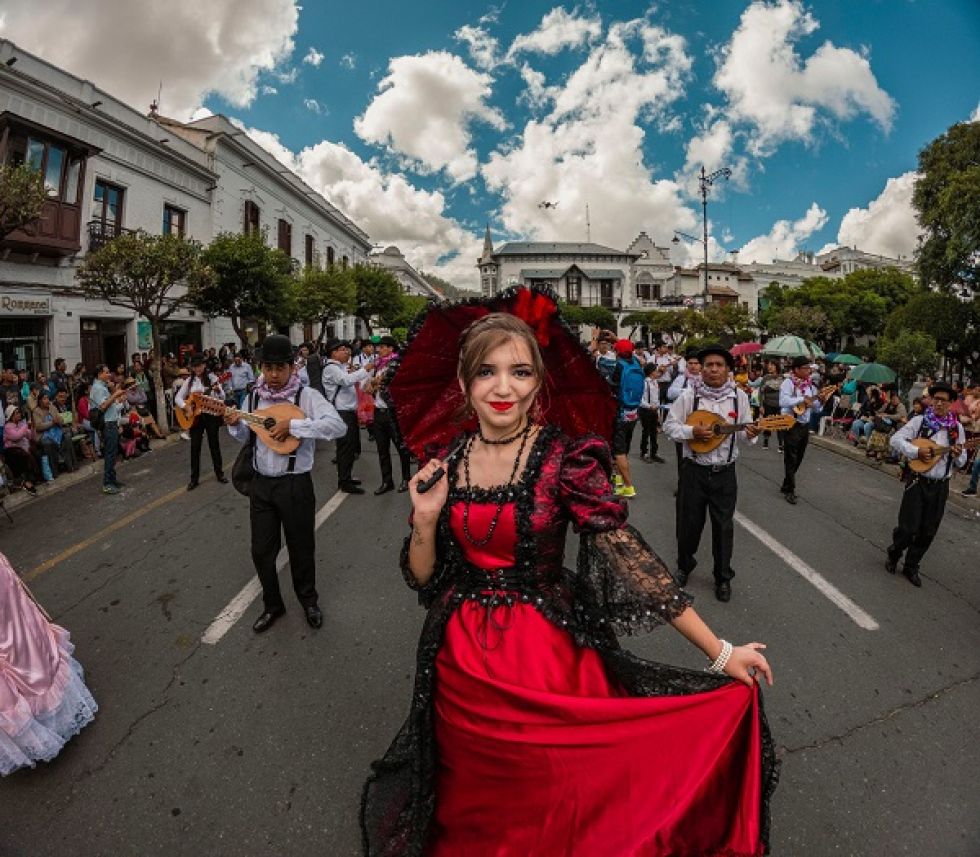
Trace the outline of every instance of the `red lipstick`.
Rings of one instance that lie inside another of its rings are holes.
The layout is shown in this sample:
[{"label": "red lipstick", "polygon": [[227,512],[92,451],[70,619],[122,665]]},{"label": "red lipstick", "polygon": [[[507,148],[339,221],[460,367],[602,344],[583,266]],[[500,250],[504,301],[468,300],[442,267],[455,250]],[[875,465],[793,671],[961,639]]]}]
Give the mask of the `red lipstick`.
[{"label": "red lipstick", "polygon": [[490,406],[499,412],[503,412],[507,411],[512,408],[515,403],[513,402],[504,402],[489,402]]}]

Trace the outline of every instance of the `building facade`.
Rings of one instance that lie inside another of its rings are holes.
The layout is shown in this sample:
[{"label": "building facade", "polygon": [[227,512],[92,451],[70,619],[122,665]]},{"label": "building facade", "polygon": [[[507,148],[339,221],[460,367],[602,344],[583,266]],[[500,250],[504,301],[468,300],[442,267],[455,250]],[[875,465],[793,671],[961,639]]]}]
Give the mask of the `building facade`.
[{"label": "building facade", "polygon": [[[163,135],[156,124],[98,88],[28,53],[9,41],[0,40],[0,162],[11,164],[29,163],[43,173],[48,193],[40,221],[0,242],[0,360],[4,366],[48,371],[56,357],[88,365],[128,363],[131,352],[149,349],[149,325],[127,310],[79,295],[74,273],[85,254],[127,230],[141,229],[157,234],[171,230],[205,242],[211,237],[210,188],[216,177],[202,153],[178,138]],[[164,348],[175,351],[188,343],[197,348],[222,340],[222,326],[184,308],[163,325]]]},{"label": "building facade", "polygon": [[402,286],[403,291],[407,294],[429,298],[439,299],[443,297],[407,260],[397,246],[392,245],[383,249],[375,248],[368,258],[368,262],[383,268],[393,274]]}]

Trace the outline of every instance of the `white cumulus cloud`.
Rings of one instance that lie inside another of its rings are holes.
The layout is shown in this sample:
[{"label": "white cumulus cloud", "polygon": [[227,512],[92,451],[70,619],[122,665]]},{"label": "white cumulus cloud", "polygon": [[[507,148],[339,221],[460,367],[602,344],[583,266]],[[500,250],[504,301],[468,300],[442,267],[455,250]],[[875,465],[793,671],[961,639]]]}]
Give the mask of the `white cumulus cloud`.
[{"label": "white cumulus cloud", "polygon": [[315,67],[319,67],[325,57],[324,53],[319,52],[316,48],[311,46],[303,59],[304,63]]},{"label": "white cumulus cloud", "polygon": [[980,103],[978,103],[977,107],[970,116],[968,120],[970,122],[976,122],[980,121]]},{"label": "white cumulus cloud", "polygon": [[390,61],[388,74],[379,84],[379,91],[363,114],[354,123],[356,133],[367,142],[385,145],[429,171],[444,170],[456,182],[471,179],[477,173],[477,156],[471,145],[470,123],[484,122],[499,130],[507,127],[502,114],[486,103],[491,91],[492,78],[467,66],[459,57],[444,51],[431,51],[426,54],[396,57]]},{"label": "white cumulus cloud", "polygon": [[[669,179],[655,180],[644,162],[643,145],[647,120],[656,118],[681,96],[691,64],[683,40],[641,20],[612,24],[605,40],[591,49],[587,58],[563,83],[548,87],[542,74],[524,74],[531,91],[549,96],[555,106],[547,116],[528,122],[512,144],[498,147],[481,170],[488,187],[503,197],[501,220],[508,233],[553,240],[586,240],[586,204],[590,211],[592,240],[622,248],[643,228],[656,239],[667,241],[675,228],[690,231],[697,225],[693,213],[682,204],[680,185]],[[542,200],[561,202],[558,208],[538,208]]]},{"label": "white cumulus cloud", "polygon": [[486,29],[480,26],[464,25],[454,33],[456,39],[466,44],[471,58],[476,65],[483,69],[493,69],[499,62],[499,44],[497,39],[488,33]]},{"label": "white cumulus cloud", "polygon": [[792,259],[807,239],[827,223],[827,213],[814,201],[802,218],[795,221],[780,220],[775,223],[768,234],[757,236],[748,241],[739,251],[739,261],[746,262],[770,263],[776,259]]},{"label": "white cumulus cloud", "polygon": [[[298,23],[298,7],[295,0],[210,0],[206,3],[159,3],[148,0],[100,0],[97,15],[90,4],[66,0],[46,0],[41,6],[34,0],[5,0],[0,18],[0,34],[76,75],[86,78],[137,109],[146,110],[163,80],[161,112],[179,119],[187,119],[209,94],[217,94],[236,106],[247,107],[257,95],[261,73],[273,71],[292,54]],[[107,46],[125,46],[125,50],[107,49]]]},{"label": "white cumulus cloud", "polygon": [[732,122],[747,124],[750,128],[750,148],[757,155],[767,155],[781,142],[789,140],[811,141],[819,122],[833,118],[843,121],[861,113],[868,114],[884,131],[890,129],[895,109],[895,102],[878,84],[866,55],[825,42],[809,57],[802,59],[794,46],[799,39],[816,31],[818,23],[798,0],[780,0],[774,3],[755,1],[743,13],[738,27],[722,50],[713,84],[727,96],[727,115]]},{"label": "white cumulus cloud", "polygon": [[603,31],[600,16],[581,16],[577,11],[569,12],[562,7],[555,7],[543,17],[538,27],[530,33],[518,35],[512,43],[507,56],[511,58],[522,52],[539,53],[553,55],[565,48],[576,47],[600,36]]},{"label": "white cumulus cloud", "polygon": [[853,207],[842,218],[836,244],[854,247],[875,254],[908,258],[913,254],[921,229],[911,202],[917,172],[909,171],[900,176],[888,179],[882,193],[865,208]]}]

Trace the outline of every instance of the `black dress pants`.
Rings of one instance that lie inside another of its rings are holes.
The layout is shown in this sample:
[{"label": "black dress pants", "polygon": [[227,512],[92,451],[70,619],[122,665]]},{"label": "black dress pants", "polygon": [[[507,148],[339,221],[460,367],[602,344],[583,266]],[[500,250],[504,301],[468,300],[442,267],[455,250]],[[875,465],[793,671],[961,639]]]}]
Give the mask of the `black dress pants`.
[{"label": "black dress pants", "polygon": [[917,478],[905,489],[900,507],[897,527],[893,530],[893,542],[888,551],[889,558],[897,562],[905,551],[904,571],[908,572],[919,568],[920,561],[933,541],[943,518],[949,493],[949,480]]},{"label": "black dress pants", "polygon": [[785,432],[783,447],[784,451],[784,478],[781,488],[783,494],[795,494],[796,486],[795,476],[803,460],[809,442],[809,428],[806,423],[796,422],[793,427]]},{"label": "black dress pants", "polygon": [[696,555],[705,523],[706,512],[710,518],[712,534],[713,574],[716,585],[735,577],[730,565],[733,550],[734,528],[733,518],[737,499],[737,479],[734,463],[716,468],[699,465],[687,458],[682,465],[677,507],[678,511],[677,539],[678,545],[678,569],[688,575],[697,566]]},{"label": "black dress pants", "polygon": [[654,457],[658,452],[658,440],[657,436],[658,420],[658,412],[656,408],[640,408],[638,411],[642,429],[640,446],[641,456],[647,455],[649,448],[649,454]]},{"label": "black dress pants", "polygon": [[222,422],[220,417],[203,413],[189,431],[191,442],[191,482],[198,482],[200,474],[200,463],[203,440],[205,433],[207,434],[208,446],[215,475],[223,474],[223,466],[219,440],[220,429]]},{"label": "black dress pants", "polygon": [[250,498],[251,550],[254,565],[262,587],[265,611],[276,612],[284,608],[276,567],[276,559],[281,547],[281,537],[284,530],[294,590],[299,601],[305,607],[318,603],[318,596],[315,586],[315,500],[313,482],[310,472],[272,478],[256,474],[252,482]]},{"label": "black dress pants", "polygon": [[391,446],[394,445],[399,456],[402,481],[408,481],[411,477],[411,463],[409,453],[397,446],[394,420],[387,408],[376,408],[374,422],[374,436],[379,459],[382,481],[383,485],[393,483],[391,451]]},{"label": "black dress pants", "polygon": [[360,430],[356,410],[338,410],[339,414],[347,426],[347,433],[336,441],[336,452],[339,484],[343,485],[351,481],[353,464],[360,451]]}]

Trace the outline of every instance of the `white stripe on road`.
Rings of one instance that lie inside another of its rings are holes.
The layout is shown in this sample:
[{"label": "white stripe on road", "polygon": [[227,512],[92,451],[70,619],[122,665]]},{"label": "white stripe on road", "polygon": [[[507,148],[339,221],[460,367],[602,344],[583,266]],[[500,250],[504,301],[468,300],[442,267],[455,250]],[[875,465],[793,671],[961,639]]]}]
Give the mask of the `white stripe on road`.
[{"label": "white stripe on road", "polygon": [[740,513],[735,511],[734,520],[760,541],[802,577],[810,583],[861,628],[874,631],[880,627],[877,621],[798,556],[783,545],[767,532]]},{"label": "white stripe on road", "polygon": [[[241,617],[261,592],[261,584],[254,576],[249,582],[218,615],[202,636],[202,643],[216,645]],[[319,511],[315,517],[314,530],[319,529],[336,510],[348,495],[338,490]],[[277,557],[276,566],[277,574],[288,565],[288,551],[284,545]]]}]

